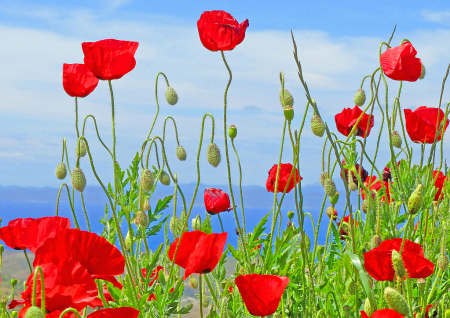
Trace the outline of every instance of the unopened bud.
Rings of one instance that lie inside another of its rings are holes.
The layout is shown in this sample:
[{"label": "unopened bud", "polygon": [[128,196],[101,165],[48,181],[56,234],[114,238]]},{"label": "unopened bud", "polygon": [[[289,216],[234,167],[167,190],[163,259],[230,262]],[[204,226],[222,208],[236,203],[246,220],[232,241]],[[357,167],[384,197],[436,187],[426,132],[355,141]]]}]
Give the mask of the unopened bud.
[{"label": "unopened bud", "polygon": [[209,307],[209,298],[207,296],[203,295],[202,302],[202,306],[205,308]]},{"label": "unopened bud", "polygon": [[149,192],[153,187],[154,182],[154,178],[153,173],[148,169],[146,169],[142,171],[141,175],[140,184],[144,192]]},{"label": "unopened bud", "polygon": [[323,256],[324,250],[324,246],[322,245],[318,245],[317,248],[317,255],[321,257]]},{"label": "unopened bud", "polygon": [[339,192],[336,191],[336,194],[334,196],[330,197],[329,196],[329,200],[332,205],[336,205],[339,199]]},{"label": "unopened bud", "polygon": [[147,211],[150,210],[150,205],[149,201],[146,200],[143,204],[143,210]]},{"label": "unopened bud", "polygon": [[437,263],[438,268],[442,270],[442,271],[446,271],[448,269],[449,263],[449,258],[446,256],[441,254],[438,256]]},{"label": "unopened bud", "polygon": [[178,100],[178,96],[174,89],[171,87],[167,87],[165,94],[166,101],[172,106],[176,104]]},{"label": "unopened bud", "polygon": [[163,170],[162,170],[160,175],[159,180],[163,185],[168,186],[170,185],[170,180],[171,182],[169,174],[167,173]]},{"label": "unopened bud", "polygon": [[399,293],[396,289],[389,287],[387,287],[384,291],[384,296],[391,309],[392,309],[404,316],[409,316],[410,312],[404,296]]},{"label": "unopened bud", "polygon": [[355,105],[359,106],[363,106],[366,100],[366,95],[364,90],[362,89],[358,89],[354,97],[354,101]]},{"label": "unopened bud", "polygon": [[191,276],[189,280],[189,286],[194,289],[197,289],[198,287],[198,281],[195,277]]},{"label": "unopened bud", "polygon": [[169,222],[169,228],[173,235],[174,234],[176,237],[179,233],[180,221],[178,217],[176,216],[172,216]]},{"label": "unopened bud", "polygon": [[221,158],[220,150],[219,149],[217,145],[213,143],[211,143],[208,145],[207,152],[207,159],[210,164],[215,167],[216,167],[220,164]]},{"label": "unopened bud", "polygon": [[294,211],[288,211],[287,214],[288,218],[291,219],[294,217]]},{"label": "unopened bud", "polygon": [[355,184],[357,183],[351,182],[349,184],[349,190],[352,191],[352,192],[357,190],[358,188],[359,187]]},{"label": "unopened bud", "polygon": [[138,211],[135,216],[134,221],[135,225],[139,226],[143,228],[147,228],[149,224],[149,218],[147,214],[143,211]]},{"label": "unopened bud", "polygon": [[426,70],[424,65],[422,62],[421,67],[421,72],[419,78],[419,79],[423,79],[424,78],[426,74]]},{"label": "unopened bud", "polygon": [[66,165],[62,162],[60,162],[57,166],[55,172],[56,177],[61,180],[62,180],[66,177],[67,173]]},{"label": "unopened bud", "polygon": [[0,309],[4,310],[6,307],[6,306],[8,299],[5,297],[0,297]]},{"label": "unopened bud", "polygon": [[77,144],[75,149],[76,157],[83,157],[85,156],[87,151],[85,142],[84,140],[80,140]]},{"label": "unopened bud", "polygon": [[320,179],[320,183],[323,187],[324,186],[324,182],[325,182],[327,178],[328,180],[328,174],[327,172],[323,172],[322,174],[321,172]]},{"label": "unopened bud", "polygon": [[11,286],[14,287],[15,287],[17,283],[17,279],[11,279]]},{"label": "unopened bud", "polygon": [[228,136],[232,139],[236,138],[237,134],[237,129],[235,125],[231,125],[228,130]]},{"label": "unopened bud", "polygon": [[73,187],[80,192],[83,192],[86,186],[86,180],[85,176],[83,172],[80,168],[74,168],[72,172],[71,182]]},{"label": "unopened bud", "polygon": [[294,117],[294,110],[292,106],[290,105],[288,105],[284,107],[283,110],[285,118],[288,122],[291,122]]},{"label": "unopened bud", "polygon": [[412,194],[411,195],[408,201],[408,212],[412,215],[416,214],[420,209],[421,208],[423,199],[422,186],[421,184],[418,184],[416,188]]},{"label": "unopened bud", "polygon": [[400,134],[396,131],[392,131],[391,135],[392,145],[395,147],[400,149],[402,145],[402,140]]},{"label": "unopened bud", "polygon": [[283,101],[283,90],[280,91],[279,98],[281,106],[283,107],[288,105],[292,106],[294,105],[294,101],[292,96],[288,90],[286,89],[284,89],[284,104]]},{"label": "unopened bud", "polygon": [[406,274],[406,272],[401,254],[394,249],[393,251],[392,249],[392,263],[395,271],[398,277],[403,278]]},{"label": "unopened bud", "polygon": [[0,243],[0,257],[1,255],[4,251],[4,245],[1,245]]},{"label": "unopened bud", "polygon": [[180,145],[176,147],[176,154],[177,158],[181,161],[185,161],[186,159],[186,152],[184,148],[182,148],[184,147]]},{"label": "unopened bud", "polygon": [[192,218],[192,229],[195,231],[200,231],[201,229],[201,222],[198,218],[194,218],[193,220]]},{"label": "unopened bud", "polygon": [[351,307],[347,305],[344,305],[343,308],[344,317],[348,318],[352,316]]},{"label": "unopened bud", "polygon": [[325,180],[324,185],[325,193],[330,197],[334,197],[336,193],[336,186],[334,182],[331,178],[327,178],[329,179]]},{"label": "unopened bud", "polygon": [[325,130],[325,126],[322,120],[319,116],[315,115],[313,115],[311,119],[311,130],[315,136],[322,137],[324,134]]},{"label": "unopened bud", "polygon": [[355,294],[356,288],[356,283],[353,281],[349,281],[348,285],[347,283],[346,289],[347,293],[351,294]]},{"label": "unopened bud", "polygon": [[130,251],[132,248],[132,243],[131,239],[130,232],[127,232],[125,239],[125,246],[127,251]]},{"label": "unopened bud", "polygon": [[374,302],[375,306],[375,308],[372,308],[369,298],[368,297],[365,299],[364,306],[364,312],[370,317],[375,312],[376,308],[376,302]]},{"label": "unopened bud", "polygon": [[380,235],[374,235],[371,239],[370,244],[370,248],[373,249],[379,247],[381,244],[382,240]]},{"label": "unopened bud", "polygon": [[361,208],[362,208],[362,212],[366,214],[369,207],[369,200],[367,197],[365,200],[364,198]]},{"label": "unopened bud", "polygon": [[331,218],[335,219],[337,216],[337,211],[331,206],[330,206],[326,209],[326,213],[329,218]]}]

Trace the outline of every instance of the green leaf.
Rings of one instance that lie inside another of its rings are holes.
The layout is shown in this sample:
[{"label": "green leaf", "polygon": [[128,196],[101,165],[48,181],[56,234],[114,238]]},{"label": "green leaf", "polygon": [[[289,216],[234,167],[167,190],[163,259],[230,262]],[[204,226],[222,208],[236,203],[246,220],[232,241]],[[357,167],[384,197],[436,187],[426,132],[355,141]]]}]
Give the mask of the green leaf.
[{"label": "green leaf", "polygon": [[346,251],[346,255],[348,255],[353,264],[356,268],[358,270],[359,276],[361,282],[367,297],[368,297],[372,308],[376,308],[376,304],[374,295],[370,287],[369,282],[367,278],[365,270],[358,256],[348,251]]}]

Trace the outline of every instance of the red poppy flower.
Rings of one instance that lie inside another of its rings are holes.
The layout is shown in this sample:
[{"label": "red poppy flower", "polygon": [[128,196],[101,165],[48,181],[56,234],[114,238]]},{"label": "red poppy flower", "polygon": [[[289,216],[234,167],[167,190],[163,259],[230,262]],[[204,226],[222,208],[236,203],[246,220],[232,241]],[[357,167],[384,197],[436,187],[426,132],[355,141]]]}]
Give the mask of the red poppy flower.
[{"label": "red poppy flower", "polygon": [[[380,246],[364,254],[364,266],[369,274],[378,281],[392,281],[396,275],[392,263],[392,250],[400,251],[402,240],[401,238],[387,240],[382,242]],[[403,262],[409,278],[425,278],[434,273],[434,264],[424,257],[423,250],[419,244],[406,240],[403,248],[402,255]]]},{"label": "red poppy flower", "polygon": [[[227,233],[215,234],[209,234],[199,231],[184,232],[175,258],[175,263],[185,269],[184,280],[193,273],[201,274],[210,272],[214,269],[221,258],[227,237]],[[178,237],[171,245],[168,254],[170,260],[173,260],[179,239]]]},{"label": "red poppy flower", "polygon": [[[337,223],[338,228],[340,227],[340,235],[341,240],[343,240],[346,238],[344,237],[349,235],[348,228],[347,228],[343,226],[341,228],[340,225],[342,223],[340,222]],[[350,215],[346,215],[342,220],[343,224],[344,223],[350,224]],[[356,228],[358,226],[358,222],[355,223]],[[336,214],[334,215],[337,215],[337,211]],[[354,218],[353,221],[355,222]]]},{"label": "red poppy flower", "polygon": [[[436,108],[422,106],[413,111],[409,109],[404,109],[406,129],[411,140],[416,143],[426,143],[430,144],[433,143],[435,138],[437,129],[436,128],[437,121],[439,115],[439,121],[438,128],[444,119],[445,115],[443,111]],[[449,119],[445,118],[446,121],[444,131],[437,137],[437,141],[440,141],[443,134],[447,128],[449,123]]]},{"label": "red poppy flower", "polygon": [[[440,171],[433,171],[433,180],[436,178],[435,183],[435,187],[437,190],[437,192],[435,196],[434,201],[438,201],[443,198],[442,190],[447,177]],[[436,175],[438,175],[437,178],[436,177]]]},{"label": "red poppy flower", "polygon": [[118,308],[110,308],[98,310],[88,315],[87,317],[92,318],[137,318],[140,312],[137,310],[131,307],[122,307]]},{"label": "red poppy flower", "polygon": [[363,311],[360,312],[362,318],[403,318],[404,316],[392,309],[382,309],[380,310],[376,310],[370,317]]},{"label": "red poppy flower", "polygon": [[[430,305],[428,305],[425,310],[425,314],[424,318],[429,318],[429,310],[434,307],[433,306],[432,304]],[[423,308],[424,307],[421,307],[419,312],[421,312]],[[414,313],[414,317],[418,316],[417,315],[417,313]]]},{"label": "red poppy flower", "polygon": [[244,40],[246,30],[249,25],[248,19],[239,24],[235,18],[225,11],[205,11],[201,16],[197,23],[200,39],[205,48],[211,51],[228,51],[233,49]]},{"label": "red poppy flower", "polygon": [[[355,166],[356,170],[359,174],[361,180],[364,181],[368,177],[368,173],[363,167],[356,163]],[[359,183],[358,179],[354,173],[352,171],[352,179],[355,184],[358,185]],[[348,176],[349,170],[344,168],[345,176],[346,180],[348,180]],[[343,165],[346,165],[346,163],[344,159],[342,162]],[[341,179],[342,177],[342,170],[340,173]]]},{"label": "red poppy flower", "polygon": [[[153,285],[157,279],[159,272],[164,268],[161,266],[157,266],[152,272],[151,276],[148,278],[150,279],[149,283],[149,287]],[[144,268],[145,269],[141,269],[141,272],[145,279],[146,277],[146,269]]]},{"label": "red poppy flower", "polygon": [[236,277],[235,281],[243,300],[249,313],[255,316],[268,316],[273,314],[277,309],[284,291],[289,282],[289,278],[287,277],[272,275],[267,275],[252,274],[248,275],[241,275]]},{"label": "red poppy flower", "polygon": [[34,219],[32,218],[22,219],[20,218],[10,221],[7,226],[0,228],[0,239],[4,241],[8,247],[18,250],[28,249],[34,253],[39,246],[43,245],[46,240],[55,236],[60,231],[64,229],[70,228],[70,220],[66,218],[54,216],[55,217],[46,217]]},{"label": "red poppy flower", "polygon": [[[278,183],[277,192],[283,192],[285,188],[291,174],[293,166],[289,163],[283,165],[281,162],[279,175],[278,179]],[[278,166],[279,165],[275,164],[268,173],[269,174],[268,178],[266,182],[266,188],[268,192],[275,192],[275,185]],[[295,169],[295,175],[292,175],[291,179],[287,188],[286,193],[288,193],[294,188],[296,183],[297,183],[304,178],[300,177],[297,169]]]},{"label": "red poppy flower", "polygon": [[99,80],[84,64],[63,64],[63,85],[64,89],[69,96],[74,97],[86,97],[97,87]]},{"label": "red poppy flower", "polygon": [[412,44],[408,42],[404,42],[403,44],[397,47],[389,48],[385,52],[381,54],[380,61],[382,70],[386,76],[394,80],[403,81],[409,81],[413,82],[418,80],[420,76],[421,72],[421,60],[415,57],[417,53]]},{"label": "red poppy flower", "polygon": [[[344,108],[342,112],[335,115],[335,119],[337,130],[344,135],[348,136],[361,115],[363,115],[357,126],[356,136],[362,137],[367,136],[370,134],[371,129],[374,125],[374,115],[371,116],[364,113],[364,115],[362,111],[357,105],[353,109],[349,108]],[[370,116],[370,124],[367,130],[369,119]]]},{"label": "red poppy flower", "polygon": [[230,206],[230,200],[228,194],[219,189],[211,188],[207,188],[204,192],[204,201],[206,210],[209,214],[213,215],[217,214],[221,212],[233,210]]},{"label": "red poppy flower", "polygon": [[136,61],[134,56],[139,44],[138,42],[116,40],[114,39],[106,39],[95,42],[86,42],[82,43],[82,47],[84,55],[84,62],[87,68],[98,78],[104,80],[111,80],[118,79],[133,70],[136,64]]},{"label": "red poppy flower", "polygon": [[[367,177],[364,183],[365,186],[370,190],[374,190],[378,192],[383,186],[384,186],[387,196],[389,204],[392,200],[391,199],[389,188],[389,183],[385,181],[382,181],[378,180],[376,176],[371,176],[373,177]],[[362,188],[361,191],[361,195],[363,199],[364,201],[365,199],[365,192]],[[385,202],[385,197],[384,194],[381,198],[381,201]]]},{"label": "red poppy flower", "polygon": [[384,182],[392,182],[392,177],[391,173],[392,169],[388,167],[385,167],[383,171],[383,177],[382,177]]},{"label": "red poppy flower", "polygon": [[76,229],[64,229],[55,235],[55,237],[47,240],[44,245],[37,249],[35,259],[33,264],[35,265],[39,262],[44,262],[50,255],[55,254],[62,258],[71,258],[75,260],[85,267],[94,279],[100,279],[111,282],[116,287],[121,288],[122,286],[114,276],[123,274],[124,270],[125,262],[124,258],[120,251],[113,245],[108,242],[105,238],[101,237],[96,234]]}]

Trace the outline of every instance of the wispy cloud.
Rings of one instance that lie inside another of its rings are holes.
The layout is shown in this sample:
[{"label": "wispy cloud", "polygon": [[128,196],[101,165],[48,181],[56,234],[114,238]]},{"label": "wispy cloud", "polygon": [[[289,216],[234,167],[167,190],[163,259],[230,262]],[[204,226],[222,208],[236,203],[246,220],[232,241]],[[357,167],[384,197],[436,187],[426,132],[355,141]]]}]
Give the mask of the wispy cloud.
[{"label": "wispy cloud", "polygon": [[450,11],[440,11],[422,10],[421,14],[426,20],[439,23],[446,26],[450,25]]}]

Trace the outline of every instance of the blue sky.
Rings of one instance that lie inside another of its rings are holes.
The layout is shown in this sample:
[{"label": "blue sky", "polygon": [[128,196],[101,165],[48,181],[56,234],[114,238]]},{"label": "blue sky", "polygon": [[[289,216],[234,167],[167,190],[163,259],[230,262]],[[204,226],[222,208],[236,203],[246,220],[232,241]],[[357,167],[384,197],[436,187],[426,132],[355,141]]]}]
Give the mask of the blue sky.
[{"label": "blue sky", "polygon": [[[196,180],[195,161],[200,130],[200,120],[204,113],[211,112],[216,118],[216,141],[223,150],[222,109],[223,93],[228,77],[219,54],[207,51],[199,42],[196,23],[203,11],[216,9],[227,10],[240,22],[247,18],[250,22],[244,42],[226,55],[234,76],[230,90],[228,123],[238,126],[237,147],[244,165],[244,185],[264,185],[268,170],[277,161],[283,118],[278,101],[279,84],[278,73],[282,70],[286,76],[286,86],[294,96],[296,115],[293,125],[298,128],[305,105],[304,93],[298,80],[292,55],[292,46],[289,31],[294,30],[307,82],[329,126],[336,132],[333,116],[345,107],[353,107],[353,96],[363,76],[376,69],[379,43],[387,40],[395,24],[398,28],[393,43],[399,43],[404,38],[411,40],[427,69],[427,79],[416,83],[405,83],[402,95],[402,107],[414,109],[423,105],[436,107],[445,70],[450,60],[450,6],[443,1],[412,2],[408,1],[362,2],[358,1],[323,1],[319,3],[310,1],[281,2],[275,6],[273,1],[195,1],[133,1],[129,0],[93,1],[0,1],[0,62],[0,165],[1,185],[42,186],[60,186],[53,171],[60,159],[62,137],[67,138],[72,167],[74,163],[75,132],[74,127],[74,101],[62,89],[62,63],[82,63],[81,42],[110,38],[139,41],[140,46],[136,54],[137,66],[133,71],[114,83],[117,107],[118,159],[122,166],[127,166],[147,134],[155,113],[154,78],[157,72],[164,71],[181,100],[174,108],[160,99],[161,111],[155,131],[161,135],[164,116],[175,116],[180,134],[180,143],[188,150],[187,162],[178,162],[174,155],[175,143],[171,127],[168,133],[169,162],[184,184]],[[100,82],[99,86],[89,97],[80,100],[80,120],[90,113],[96,116],[102,138],[111,144],[109,97],[106,82]],[[301,172],[304,184],[316,184],[320,171],[320,153],[323,142],[306,129],[302,139]],[[94,148],[94,160],[101,176],[106,180],[110,179],[111,164],[96,138],[91,120],[87,125],[86,136]],[[226,184],[226,164],[213,168],[207,164],[203,152],[201,165],[203,184]],[[368,141],[373,143],[378,133],[380,113],[375,112],[375,127]],[[382,147],[377,163],[381,167],[387,162],[387,150]],[[82,164],[89,182],[96,183],[85,159]],[[291,154],[287,149],[282,162],[290,162]],[[164,88],[161,81],[159,93],[163,97]],[[446,92],[443,102],[448,102],[449,96]],[[391,81],[393,92],[398,85]],[[383,132],[382,144],[388,139]],[[235,160],[231,155],[231,161],[236,169]],[[375,147],[369,145],[369,154]],[[205,135],[210,133],[209,123]]]}]

